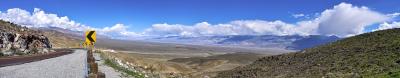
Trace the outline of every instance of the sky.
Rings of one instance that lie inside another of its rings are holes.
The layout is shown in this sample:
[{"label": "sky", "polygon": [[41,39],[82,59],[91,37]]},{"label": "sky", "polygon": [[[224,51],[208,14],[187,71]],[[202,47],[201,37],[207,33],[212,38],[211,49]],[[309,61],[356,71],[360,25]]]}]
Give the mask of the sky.
[{"label": "sky", "polygon": [[400,12],[400,1],[392,0],[381,1],[377,0],[308,0],[301,1],[297,0],[205,0],[0,0],[1,19],[32,27],[58,27],[78,31],[82,31],[88,29],[94,29],[102,32],[102,34],[117,37],[124,37],[128,38],[132,37],[151,36],[170,36],[174,35],[183,36],[236,35],[334,35],[342,37],[346,37],[372,31],[399,27],[398,16]]}]

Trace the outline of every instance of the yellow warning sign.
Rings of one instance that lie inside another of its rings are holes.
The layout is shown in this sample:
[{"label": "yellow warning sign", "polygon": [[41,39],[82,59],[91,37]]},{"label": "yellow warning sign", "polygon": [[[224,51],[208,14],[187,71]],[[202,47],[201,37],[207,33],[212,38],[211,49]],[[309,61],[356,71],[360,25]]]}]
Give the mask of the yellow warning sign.
[{"label": "yellow warning sign", "polygon": [[92,31],[94,30],[90,31],[86,31],[85,34],[85,43],[83,44],[90,45],[94,45],[94,44],[96,41],[96,31]]}]

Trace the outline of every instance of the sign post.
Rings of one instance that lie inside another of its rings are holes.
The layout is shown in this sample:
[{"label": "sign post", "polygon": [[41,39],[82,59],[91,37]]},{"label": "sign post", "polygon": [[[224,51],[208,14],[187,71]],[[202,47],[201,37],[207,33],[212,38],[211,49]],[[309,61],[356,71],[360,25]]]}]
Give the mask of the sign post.
[{"label": "sign post", "polygon": [[93,57],[94,47],[96,40],[96,31],[92,30],[90,30],[85,32],[85,42],[83,44],[84,47],[88,49],[87,55],[88,55],[87,57],[87,61],[89,65],[88,67],[89,67],[88,78],[105,78],[105,74],[98,71],[98,65],[99,64],[95,63],[95,58]]}]

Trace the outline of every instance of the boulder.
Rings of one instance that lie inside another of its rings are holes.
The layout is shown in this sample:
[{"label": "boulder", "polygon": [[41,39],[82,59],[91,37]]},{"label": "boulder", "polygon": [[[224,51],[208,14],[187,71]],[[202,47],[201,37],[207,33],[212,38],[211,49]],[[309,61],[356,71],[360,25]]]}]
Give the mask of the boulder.
[{"label": "boulder", "polygon": [[[47,53],[51,50],[48,49],[52,48],[52,46],[48,38],[42,34],[38,33],[28,32],[22,32],[8,31],[5,29],[1,29],[0,32],[0,54],[3,55],[9,55],[7,56],[14,55],[35,54]],[[27,30],[25,29],[21,29],[21,31]]]}]

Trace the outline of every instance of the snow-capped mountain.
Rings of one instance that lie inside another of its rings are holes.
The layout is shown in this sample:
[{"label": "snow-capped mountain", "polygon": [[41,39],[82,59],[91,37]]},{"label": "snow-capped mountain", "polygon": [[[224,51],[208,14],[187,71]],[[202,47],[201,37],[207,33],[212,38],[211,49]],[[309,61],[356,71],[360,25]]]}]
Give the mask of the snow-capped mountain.
[{"label": "snow-capped mountain", "polygon": [[227,36],[210,36],[192,37],[172,36],[165,37],[161,37],[149,39],[146,40],[149,41],[154,41],[158,42],[175,43],[189,44],[204,45],[209,45],[226,46],[247,47],[268,48],[277,48],[293,50],[301,50],[303,49],[312,47],[335,41],[340,39],[339,37],[333,36],[314,35],[306,36],[293,35],[285,36],[264,35],[257,36],[255,35],[231,35]]}]

